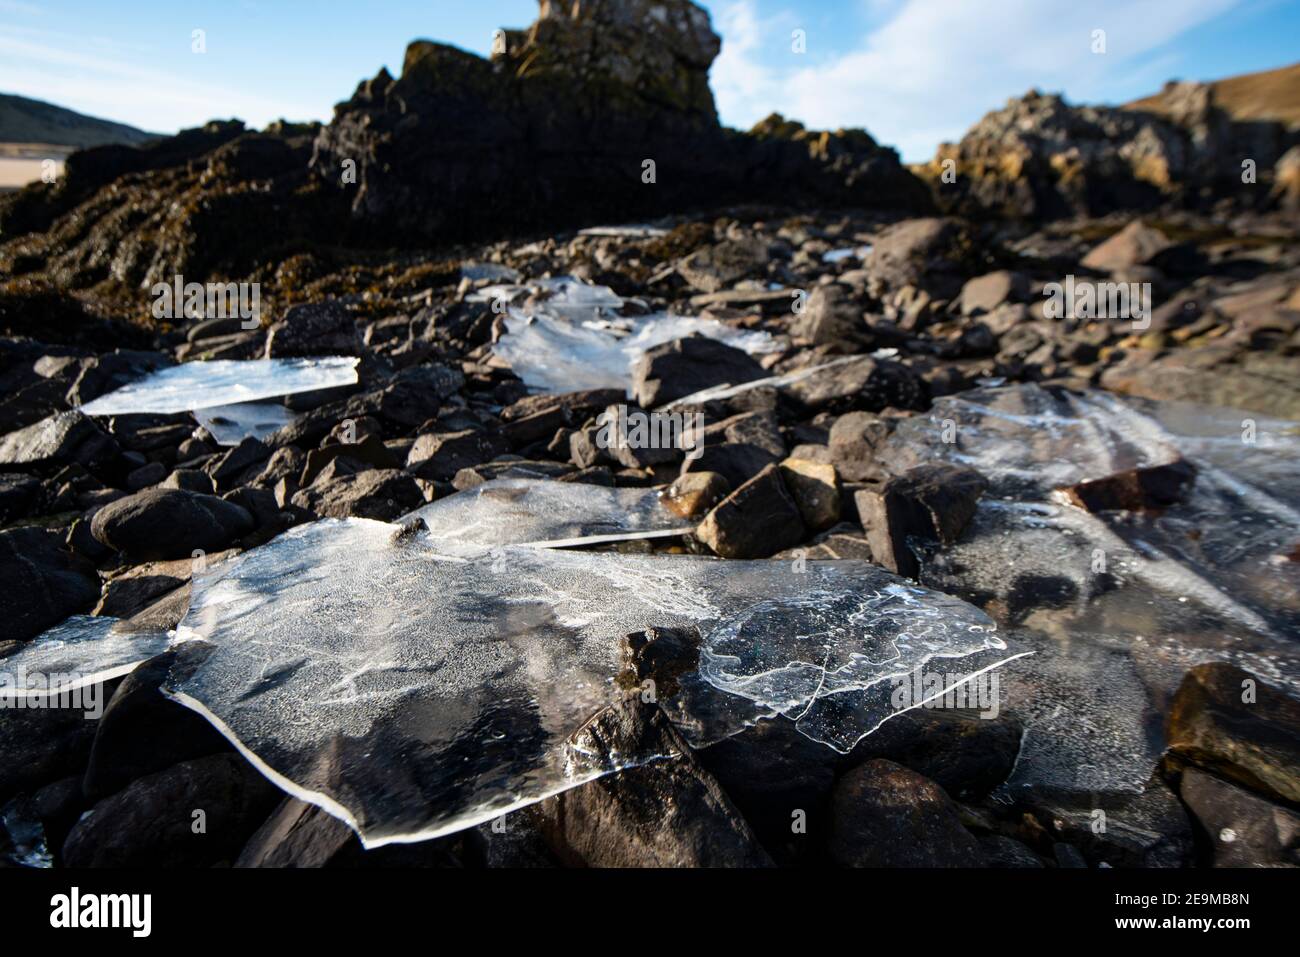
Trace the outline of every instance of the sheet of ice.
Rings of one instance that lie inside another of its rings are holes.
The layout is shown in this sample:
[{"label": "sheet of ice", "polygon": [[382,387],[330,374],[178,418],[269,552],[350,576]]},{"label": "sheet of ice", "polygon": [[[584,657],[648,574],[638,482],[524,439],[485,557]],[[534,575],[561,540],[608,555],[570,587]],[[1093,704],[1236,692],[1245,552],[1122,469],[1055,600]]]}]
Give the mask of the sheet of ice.
[{"label": "sheet of ice", "polygon": [[[1243,446],[1241,413],[1224,410],[1191,411],[1092,392],[1077,394],[1030,385],[978,390],[938,400],[929,415],[905,421],[893,435],[888,459],[896,469],[931,458],[971,464],[990,478],[991,488],[959,543],[945,549],[923,548],[921,581],[993,611],[1014,639],[1039,652],[1005,673],[1009,711],[1027,722],[1024,749],[1004,795],[1026,788],[1066,791],[1141,791],[1162,750],[1161,715],[1187,668],[1203,661],[1228,660],[1300,696],[1300,564],[1287,557],[1300,542],[1300,516],[1290,503],[1298,459],[1287,423],[1266,422],[1255,444]],[[1181,453],[1199,468],[1185,500],[1161,511],[1092,513],[1048,500],[1054,486],[1172,460]]]},{"label": "sheet of ice", "polygon": [[357,357],[320,357],[272,359],[194,361],[159,370],[82,406],[80,411],[89,415],[114,415],[134,413],[174,413],[257,401],[263,399],[348,385],[357,382]]},{"label": "sheet of ice", "polygon": [[864,262],[871,254],[873,247],[868,244],[862,246],[838,248],[823,253],[823,263],[834,264],[849,259],[856,259]]},{"label": "sheet of ice", "polygon": [[602,237],[649,238],[666,235],[669,230],[646,224],[629,224],[625,225],[588,227],[579,231],[579,236]]},{"label": "sheet of ice", "polygon": [[586,484],[511,478],[496,479],[425,505],[398,520],[403,523],[417,517],[423,520],[435,539],[485,546],[518,544],[545,547],[674,536],[691,530],[696,526],[665,508],[656,489],[608,488]]},{"label": "sheet of ice", "polygon": [[167,632],[132,630],[125,622],[109,617],[73,616],[20,647],[16,652],[0,659],[0,702],[6,698],[44,696],[50,693],[68,692],[126,674],[141,662],[166,650],[170,640]]},{"label": "sheet of ice", "polygon": [[193,413],[198,423],[210,433],[217,444],[224,446],[237,446],[246,436],[262,439],[293,421],[297,416],[285,406],[269,402],[251,402],[197,409]]},{"label": "sheet of ice", "polygon": [[516,282],[521,278],[521,274],[513,268],[502,264],[487,262],[468,262],[461,265],[461,277],[473,281],[487,280],[494,282]]},{"label": "sheet of ice", "polygon": [[824,371],[862,360],[859,354],[841,357],[822,364],[807,367],[779,375],[764,378],[733,386],[725,385],[702,390],[666,404],[665,409],[722,400],[759,388],[773,388],[780,389],[806,380]]},{"label": "sheet of ice", "polygon": [[657,754],[622,754],[616,764],[571,747],[571,737],[588,719],[626,694],[616,683],[624,635],[652,626],[696,628],[701,636],[701,668],[661,703],[691,742],[704,745],[781,710],[813,736],[844,749],[892,715],[886,695],[847,709],[835,700],[884,683],[937,657],[1009,655],[984,614],[859,562],[808,563],[802,574],[784,562],[733,562],[686,556],[638,556],[513,547],[475,549],[378,522],[354,519],[304,525],[238,557],[199,581],[179,634],[207,641],[208,656],[170,675],[165,689],[173,698],[203,714],[280,786],[351,823],[368,846],[430,838],[467,827]]},{"label": "sheet of ice", "polygon": [[663,343],[696,334],[713,338],[755,355],[777,349],[776,340],[766,332],[736,329],[712,319],[659,313],[647,315],[618,315],[625,301],[606,287],[590,285],[571,277],[561,277],[526,286],[499,286],[486,288],[468,297],[472,301],[506,301],[504,320],[506,331],[492,348],[532,390],[547,392],[562,392],[585,389],[612,388],[631,389],[631,368],[645,350]]}]

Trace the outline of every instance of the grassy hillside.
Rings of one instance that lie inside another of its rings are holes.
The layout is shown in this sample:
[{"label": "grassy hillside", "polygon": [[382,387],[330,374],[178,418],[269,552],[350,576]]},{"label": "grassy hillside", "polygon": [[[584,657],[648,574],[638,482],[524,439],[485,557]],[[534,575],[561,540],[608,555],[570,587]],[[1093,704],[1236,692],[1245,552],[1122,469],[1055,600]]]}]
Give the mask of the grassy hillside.
[{"label": "grassy hillside", "polygon": [[0,94],[0,143],[35,143],[80,148],[108,144],[138,144],[153,138],[156,134],[151,134],[127,125],[90,117],[55,105],[14,95]]}]

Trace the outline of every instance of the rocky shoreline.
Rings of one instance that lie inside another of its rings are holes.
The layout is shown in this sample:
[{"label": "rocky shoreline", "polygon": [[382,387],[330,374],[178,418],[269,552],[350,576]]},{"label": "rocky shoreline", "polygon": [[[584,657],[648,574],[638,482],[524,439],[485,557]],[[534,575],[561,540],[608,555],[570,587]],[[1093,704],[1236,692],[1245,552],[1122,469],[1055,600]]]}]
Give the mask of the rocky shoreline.
[{"label": "rocky shoreline", "polygon": [[[1143,788],[1008,787],[1025,770],[1027,715],[962,708],[907,709],[843,752],[813,740],[782,714],[699,748],[666,710],[636,695],[591,716],[569,743],[581,754],[659,756],[440,838],[365,848],[352,827],[264,775],[219,727],[162,691],[190,653],[181,644],[97,685],[103,711],[0,708],[0,866],[609,866],[1100,867],[1295,866],[1300,818],[1300,717],[1292,652],[1300,583],[1293,491],[1207,462],[1204,441],[1240,442],[1253,427],[1287,441],[1300,414],[1300,224],[1295,211],[1296,131],[1277,124],[1236,125],[1198,88],[1177,88],[1167,116],[1077,107],[1034,94],[991,115],[925,169],[910,171],[862,130],[815,133],[775,116],[747,134],[719,127],[705,77],[719,46],[703,11],[682,0],[652,21],[643,4],[594,4],[577,19],[547,1],[531,30],[507,32],[490,62],[424,40],[411,45],[401,77],[366,80],[327,126],[250,132],[223,122],[142,147],[100,147],[70,156],[64,181],[0,199],[0,619],[0,668],[75,615],[121,620],[137,630],[174,630],[190,610],[192,579],[321,519],[393,521],[501,478],[653,490],[690,531],[588,546],[593,554],[715,555],[728,562],[865,561],[977,605],[1011,638],[1028,631],[1066,657],[1128,613],[1139,641],[1173,636],[1175,618],[1144,617],[1113,598],[1138,579],[1062,595],[1059,577],[1025,575],[988,590],[953,549],[982,530],[979,503],[1014,501],[1004,471],[957,441],[967,461],[923,455],[913,438],[943,402],[990,403],[980,414],[1030,423],[993,450],[1009,463],[1066,419],[998,403],[1097,395],[1228,411],[1163,463],[1135,462],[1058,486],[1072,508],[1118,530],[1167,517],[1182,522],[1190,490],[1253,480],[1270,520],[1260,552],[1195,567],[1198,579],[1140,586],[1173,602],[1203,602],[1204,619],[1176,619],[1182,643],[1160,660],[1136,658],[1144,733],[1156,756],[1127,759]],[[224,444],[189,411],[98,414],[80,408],[180,363],[357,357],[355,382],[277,398],[284,424]],[[627,383],[595,377],[593,353],[540,350],[506,361],[511,336],[572,331],[564,316],[599,327],[690,316],[714,331],[649,344],[626,368]],[[146,290],[175,282],[258,284],[261,315],[157,316]],[[698,449],[610,443],[600,436],[609,412],[698,415]],[[633,631],[620,645],[628,687],[681,677],[679,637]],[[1237,152],[1247,133],[1261,177],[1243,184]],[[1114,459],[1148,438],[1115,426]],[[531,379],[562,358],[560,390]],[[1207,520],[1184,539],[1233,534]],[[1095,694],[1129,707],[1098,672]],[[1237,651],[1208,644],[1211,632],[1240,642]],[[1203,583],[1241,606],[1204,599]]]}]

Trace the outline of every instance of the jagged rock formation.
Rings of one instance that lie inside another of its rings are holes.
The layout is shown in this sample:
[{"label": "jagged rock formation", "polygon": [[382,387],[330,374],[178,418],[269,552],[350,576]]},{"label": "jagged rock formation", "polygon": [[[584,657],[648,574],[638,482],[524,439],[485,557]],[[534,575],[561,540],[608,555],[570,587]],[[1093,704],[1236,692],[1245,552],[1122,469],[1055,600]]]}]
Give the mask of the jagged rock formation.
[{"label": "jagged rock formation", "polygon": [[[1271,120],[1235,119],[1216,104],[1211,84],[1173,82],[1162,93],[1160,112],[1099,106],[1070,106],[1061,96],[1033,91],[984,116],[957,144],[941,144],[933,160],[920,170],[932,183],[939,203],[945,210],[970,215],[992,214],[1020,218],[1050,218],[1071,215],[1103,215],[1113,211],[1151,209],[1168,204],[1205,209],[1225,199],[1238,208],[1263,208],[1271,202],[1275,166],[1286,150],[1300,141],[1300,130]],[[1244,176],[1246,160],[1253,162],[1253,176]]]},{"label": "jagged rock formation", "polygon": [[[719,127],[706,73],[721,45],[704,11],[687,0],[646,0],[561,4],[541,0],[539,20],[527,31],[502,32],[491,62],[442,44],[420,41],[409,46],[400,79],[383,72],[361,86],[318,137],[312,168],[350,194],[355,214],[430,237],[491,223],[524,227],[633,217],[729,202],[820,203],[922,210],[929,204],[924,192],[890,149],[880,147],[863,131],[814,135],[776,118],[747,135]],[[350,163],[355,164],[356,186],[343,182]]]}]

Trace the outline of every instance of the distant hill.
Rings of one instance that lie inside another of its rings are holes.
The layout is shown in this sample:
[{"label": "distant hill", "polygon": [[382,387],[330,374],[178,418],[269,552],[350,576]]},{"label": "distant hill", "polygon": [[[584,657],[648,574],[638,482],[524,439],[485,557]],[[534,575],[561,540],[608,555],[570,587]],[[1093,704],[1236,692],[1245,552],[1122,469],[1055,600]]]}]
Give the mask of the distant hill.
[{"label": "distant hill", "polygon": [[[1300,127],[1300,62],[1286,67],[1228,78],[1210,83],[1214,94],[1214,102],[1237,121],[1260,120],[1273,120]],[[1168,111],[1167,92],[1163,92],[1126,104],[1125,108],[1150,111],[1159,114]]]},{"label": "distant hill", "polygon": [[15,95],[0,94],[0,143],[44,144],[67,147],[71,149],[110,144],[137,145],[158,136],[127,125],[91,117],[52,104]]}]

